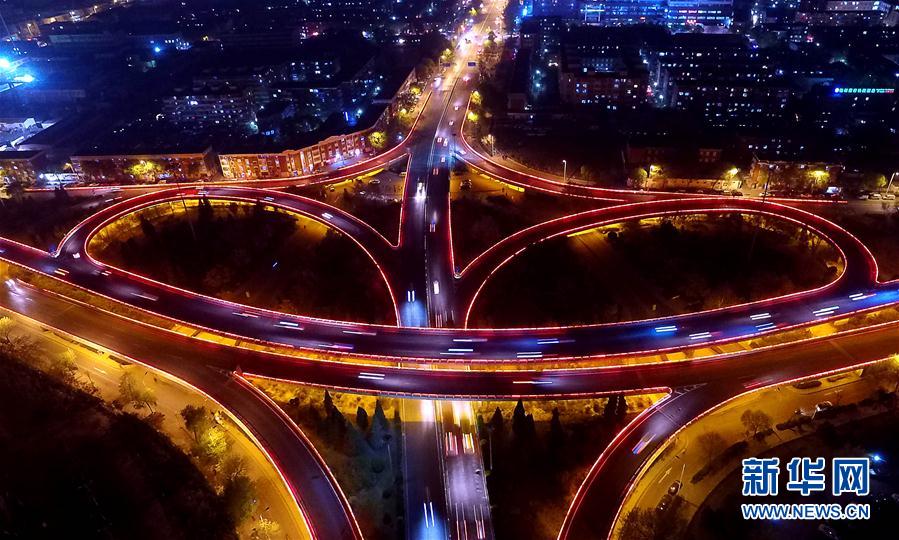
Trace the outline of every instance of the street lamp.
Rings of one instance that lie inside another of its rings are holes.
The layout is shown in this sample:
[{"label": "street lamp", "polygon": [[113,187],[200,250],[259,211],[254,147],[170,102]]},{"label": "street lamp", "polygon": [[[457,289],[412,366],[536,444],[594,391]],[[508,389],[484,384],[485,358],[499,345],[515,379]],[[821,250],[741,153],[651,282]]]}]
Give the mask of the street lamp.
[{"label": "street lamp", "polygon": [[567,160],[563,159],[562,161],[563,165],[563,182],[567,182]]},{"label": "street lamp", "polygon": [[886,189],[886,192],[889,193],[894,180],[899,173],[899,171],[897,171],[892,174]]}]

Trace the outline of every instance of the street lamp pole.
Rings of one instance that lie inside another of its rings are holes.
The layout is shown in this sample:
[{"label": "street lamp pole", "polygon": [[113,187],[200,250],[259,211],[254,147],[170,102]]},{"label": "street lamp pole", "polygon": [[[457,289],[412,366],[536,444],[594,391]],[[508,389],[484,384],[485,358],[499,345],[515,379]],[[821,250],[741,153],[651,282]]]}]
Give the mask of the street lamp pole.
[{"label": "street lamp pole", "polygon": [[488,426],[487,430],[488,434],[489,456],[489,466],[491,473],[494,467],[493,464],[492,436],[493,428],[492,426]]},{"label": "street lamp pole", "polygon": [[563,159],[562,161],[563,165],[563,182],[567,182],[567,160]]},{"label": "street lamp pole", "polygon": [[179,179],[176,183],[179,195],[191,233],[192,237],[195,243],[197,240],[196,233],[191,219],[189,214],[184,196],[183,189]]},{"label": "street lamp pole", "polygon": [[892,185],[897,175],[899,175],[899,171],[892,173],[890,180],[886,189],[886,192],[889,193]]}]

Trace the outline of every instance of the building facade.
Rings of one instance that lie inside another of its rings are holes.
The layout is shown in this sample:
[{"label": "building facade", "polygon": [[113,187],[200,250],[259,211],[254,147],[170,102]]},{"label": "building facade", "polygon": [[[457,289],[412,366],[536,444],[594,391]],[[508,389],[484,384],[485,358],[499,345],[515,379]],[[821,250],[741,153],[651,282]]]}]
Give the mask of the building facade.
[{"label": "building facade", "polygon": [[112,155],[76,155],[71,157],[73,170],[83,182],[103,184],[124,184],[198,182],[205,181],[216,174],[211,147],[200,152],[191,153],[124,154]]}]

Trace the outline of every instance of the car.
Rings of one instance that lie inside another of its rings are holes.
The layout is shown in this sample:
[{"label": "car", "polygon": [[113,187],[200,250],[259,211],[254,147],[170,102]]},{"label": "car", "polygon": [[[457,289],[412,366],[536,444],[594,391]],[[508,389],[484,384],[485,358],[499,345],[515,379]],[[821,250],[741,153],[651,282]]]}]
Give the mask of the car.
[{"label": "car", "polygon": [[458,111],[460,108],[460,104],[459,106],[458,104],[454,106],[454,111]]},{"label": "car", "polygon": [[859,200],[866,200],[869,198],[867,194],[863,193],[858,195],[857,195],[856,199]]},{"label": "car", "polygon": [[328,187],[328,189],[330,192],[334,192],[336,189],[336,187],[332,185]]},{"label": "car", "polygon": [[472,183],[471,179],[465,179],[461,181],[460,188],[464,190],[471,189],[472,185]]},{"label": "car", "polygon": [[450,120],[449,122],[449,126],[453,126],[455,122],[454,120]]},{"label": "car", "polygon": [[677,480],[672,483],[668,489],[668,494],[672,495],[672,496],[677,494],[681,488],[683,483],[679,480]]},{"label": "car", "polygon": [[814,388],[818,387],[822,384],[820,380],[807,380],[796,383],[792,385],[794,388],[802,390]]},{"label": "car", "polygon": [[879,200],[882,198],[880,193],[878,193],[874,192],[876,193],[871,193],[869,196],[869,198],[875,200]]},{"label": "car", "polygon": [[661,513],[667,511],[675,497],[667,493],[660,498],[660,500],[656,508],[657,511]]},{"label": "car", "polygon": [[894,200],[896,199],[896,195],[892,193],[885,193],[882,195],[882,199],[887,200]]},{"label": "car", "polygon": [[375,178],[368,182],[372,185],[378,185],[381,183],[380,179],[376,178]]},{"label": "car", "polygon": [[832,402],[828,401],[823,401],[816,404],[815,409],[816,412],[820,412],[831,409],[834,406]]}]

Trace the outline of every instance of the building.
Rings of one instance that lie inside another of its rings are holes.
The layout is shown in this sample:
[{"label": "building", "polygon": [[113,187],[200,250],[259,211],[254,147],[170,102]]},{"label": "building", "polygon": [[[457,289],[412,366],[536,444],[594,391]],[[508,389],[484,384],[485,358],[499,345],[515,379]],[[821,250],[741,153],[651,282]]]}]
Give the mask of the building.
[{"label": "building", "polygon": [[622,61],[618,60],[613,63],[600,69],[593,69],[586,71],[565,67],[559,71],[559,91],[562,103],[584,106],[602,106],[612,110],[623,108],[633,108],[647,101],[648,74],[646,70],[625,65]]},{"label": "building", "polygon": [[662,74],[658,90],[665,98],[663,103],[673,108],[692,112],[712,127],[744,128],[753,129],[771,125],[784,120],[794,99],[801,95],[800,89],[777,67],[778,63],[765,51],[752,48],[745,36],[730,34],[677,34],[672,37],[671,47],[658,52]]},{"label": "building", "polygon": [[667,0],[665,19],[667,26],[674,28],[681,28],[697,26],[710,27],[730,27],[733,16],[733,0]]},{"label": "building", "polygon": [[83,182],[103,184],[126,184],[196,182],[205,181],[216,174],[214,158],[211,147],[198,152],[184,153],[157,153],[102,155],[86,154],[71,156],[73,170]]},{"label": "building", "polygon": [[[733,0],[582,0],[577,6],[577,18],[587,24],[606,26],[623,26],[641,24],[655,24],[666,25],[672,28],[682,28],[699,26],[712,27],[729,27],[733,19]],[[533,17],[551,16],[575,19],[568,12],[566,4],[560,0],[534,0]]]},{"label": "building", "polygon": [[891,23],[895,24],[895,15],[890,16],[896,6],[879,0],[828,0],[824,6],[823,10],[802,13],[797,15],[797,19],[815,26],[847,27],[852,26],[878,26],[886,23],[889,19]]},{"label": "building", "polygon": [[[253,153],[241,152],[222,152],[218,157],[223,176],[232,179],[253,179],[282,178],[310,174],[343,161],[374,153],[375,149],[370,145],[369,136],[373,131],[383,129],[396,114],[398,107],[398,95],[406,92],[415,80],[415,70],[411,70],[404,78],[398,77],[384,81],[390,91],[384,95],[392,97],[373,100],[369,109],[357,120],[368,127],[347,133],[342,132],[349,126],[342,119],[333,116],[317,131],[331,134],[322,140],[297,149],[289,149],[278,152]],[[315,137],[316,131],[309,135]]]},{"label": "building", "polygon": [[371,153],[372,149],[368,143],[368,134],[371,130],[361,131],[343,135],[335,135],[313,145],[297,150],[287,150],[275,153],[256,153],[222,154],[218,156],[223,176],[230,179],[257,179],[280,178],[305,175],[348,159]]},{"label": "building", "polygon": [[224,128],[232,129],[237,128],[247,129],[250,124],[256,122],[256,110],[254,100],[244,92],[228,88],[216,90],[205,88],[194,91],[187,91],[163,98],[162,103],[162,113],[173,123],[194,131],[201,131]]},{"label": "building", "polygon": [[613,110],[620,108],[634,108],[646,102],[650,83],[648,64],[640,54],[640,39],[632,32],[616,28],[587,28],[573,28],[563,36],[561,62],[559,69],[559,95],[563,103],[584,106],[601,106]]},{"label": "building", "polygon": [[877,127],[886,129],[895,128],[899,119],[899,95],[895,87],[864,87],[819,85],[806,95],[804,109],[807,119],[817,127],[844,133],[855,127],[870,129]]},{"label": "building", "polygon": [[611,26],[619,26],[639,24],[665,24],[665,4],[659,0],[601,0],[595,1],[591,0],[583,3],[581,7],[584,23]]},{"label": "building", "polygon": [[44,156],[42,151],[30,150],[24,151],[0,151],[0,178],[4,184],[16,183],[25,186],[30,186],[36,181],[41,167],[44,163],[43,158]]},{"label": "building", "polygon": [[578,2],[575,0],[533,0],[532,5],[532,15],[535,17],[556,17],[570,19],[576,19],[578,16]]}]

